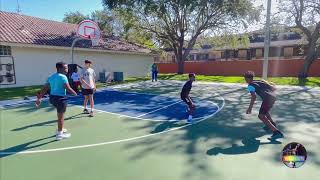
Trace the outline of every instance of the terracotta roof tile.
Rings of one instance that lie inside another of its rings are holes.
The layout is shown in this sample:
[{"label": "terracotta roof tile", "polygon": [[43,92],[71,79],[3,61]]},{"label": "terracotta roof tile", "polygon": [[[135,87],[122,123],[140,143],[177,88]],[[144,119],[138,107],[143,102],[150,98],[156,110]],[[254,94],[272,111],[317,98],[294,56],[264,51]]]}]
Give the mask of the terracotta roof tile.
[{"label": "terracotta roof tile", "polygon": [[[8,12],[0,11],[0,42],[20,43],[27,44],[71,47],[72,42],[76,37],[76,33],[77,25],[68,23],[60,22],[49,20],[13,13]],[[115,37],[108,37],[101,40],[101,46],[97,47],[91,47],[91,42],[87,40],[82,40],[77,43],[76,47],[91,48],[108,50],[121,51],[125,51],[146,53],[150,53],[150,50],[134,44],[125,41],[125,40]]]}]

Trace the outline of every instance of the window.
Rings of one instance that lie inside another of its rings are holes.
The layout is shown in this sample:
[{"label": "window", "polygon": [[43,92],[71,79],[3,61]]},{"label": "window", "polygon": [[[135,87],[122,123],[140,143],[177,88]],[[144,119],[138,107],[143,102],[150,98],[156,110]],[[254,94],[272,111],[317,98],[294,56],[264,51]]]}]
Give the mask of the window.
[{"label": "window", "polygon": [[301,46],[297,46],[293,48],[293,56],[302,56],[306,55],[307,49],[306,47]]},{"label": "window", "polygon": [[175,62],[176,60],[175,56],[173,54],[172,58],[172,62]]},{"label": "window", "polygon": [[189,56],[188,54],[187,60],[190,61],[194,61],[195,59],[194,60],[194,56],[195,55],[191,54]]},{"label": "window", "polygon": [[209,54],[197,54],[196,59],[199,60],[208,60],[209,58]]},{"label": "window", "polygon": [[251,56],[249,57],[253,58],[251,57],[256,57],[256,49],[252,48],[251,50],[250,48],[250,52]]},{"label": "window", "polygon": [[0,45],[0,55],[11,55],[11,47],[10,46],[6,46]]}]

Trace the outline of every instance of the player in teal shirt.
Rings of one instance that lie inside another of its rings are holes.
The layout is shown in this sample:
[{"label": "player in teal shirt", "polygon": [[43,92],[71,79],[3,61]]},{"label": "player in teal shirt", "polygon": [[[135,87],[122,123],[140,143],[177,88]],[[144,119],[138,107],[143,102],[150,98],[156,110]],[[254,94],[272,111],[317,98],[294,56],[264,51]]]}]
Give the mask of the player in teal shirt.
[{"label": "player in teal shirt", "polygon": [[53,74],[48,78],[47,83],[50,84],[50,93],[51,95],[60,96],[66,96],[66,89],[64,88],[64,84],[68,83],[68,79],[67,79],[66,75],[60,73],[56,73],[54,74]]},{"label": "player in teal shirt", "polygon": [[47,82],[43,87],[39,93],[38,91],[36,105],[38,107],[40,106],[42,97],[48,92],[49,88],[50,90],[50,97],[49,101],[57,110],[58,124],[58,128],[57,132],[56,137],[57,140],[61,140],[67,138],[68,138],[72,135],[69,133],[67,133],[67,130],[63,128],[64,124],[64,115],[66,111],[67,103],[66,89],[70,94],[77,95],[75,91],[71,88],[68,82],[66,75],[68,71],[68,67],[66,63],[62,62],[57,62],[56,65],[57,72],[53,74],[48,78]]}]

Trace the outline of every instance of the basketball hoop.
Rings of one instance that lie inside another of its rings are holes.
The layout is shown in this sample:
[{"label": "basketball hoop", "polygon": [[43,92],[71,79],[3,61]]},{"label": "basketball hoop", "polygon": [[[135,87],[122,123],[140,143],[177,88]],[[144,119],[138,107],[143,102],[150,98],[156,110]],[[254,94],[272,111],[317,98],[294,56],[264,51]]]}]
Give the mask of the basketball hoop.
[{"label": "basketball hoop", "polygon": [[80,22],[77,29],[77,36],[81,36],[79,37],[86,39],[90,39],[92,42],[92,46],[97,46],[99,45],[99,41],[101,37],[101,32],[97,23],[93,21],[89,20],[85,20],[81,22]]},{"label": "basketball hoop", "polygon": [[77,38],[73,40],[71,47],[71,60],[72,64],[74,64],[74,60],[73,56],[74,50],[74,45],[75,47],[76,42],[82,39],[86,39],[91,40],[92,44],[92,47],[100,45],[99,44],[101,36],[101,32],[97,23],[93,21],[89,20],[85,20],[81,22],[80,22],[77,28],[77,32],[76,32],[78,37]]}]

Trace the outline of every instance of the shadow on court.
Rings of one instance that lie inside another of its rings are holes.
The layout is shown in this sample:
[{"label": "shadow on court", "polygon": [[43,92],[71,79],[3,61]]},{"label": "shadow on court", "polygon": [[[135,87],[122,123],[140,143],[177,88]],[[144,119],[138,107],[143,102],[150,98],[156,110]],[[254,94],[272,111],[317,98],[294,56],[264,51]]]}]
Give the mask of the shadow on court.
[{"label": "shadow on court", "polygon": [[[30,128],[42,126],[51,126],[56,125],[57,121],[58,120],[49,120],[51,121],[39,122],[41,123],[32,124],[18,128],[13,129],[10,131],[20,131]],[[85,117],[89,116],[88,115],[81,113],[79,114],[77,114],[66,118],[63,120],[67,121],[79,118]]]},{"label": "shadow on court", "polygon": [[[136,153],[131,154],[129,161],[139,161],[150,154],[157,153],[162,153],[171,155],[175,154],[184,153],[185,157],[186,171],[184,179],[207,179],[212,178],[212,175],[219,176],[219,173],[210,168],[208,157],[218,155],[240,155],[254,153],[258,152],[261,146],[274,146],[274,148],[281,150],[282,139],[266,142],[256,139],[263,136],[272,136],[268,134],[262,129],[263,123],[257,118],[257,112],[250,115],[245,114],[250,102],[250,98],[245,88],[217,87],[199,86],[193,88],[191,97],[201,97],[205,96],[207,100],[211,100],[221,105],[221,101],[215,93],[224,97],[225,101],[225,107],[215,116],[195,125],[190,126],[178,131],[174,131],[167,135],[161,135],[124,145],[124,149],[134,149]],[[301,122],[310,123],[316,123],[320,121],[320,107],[317,101],[320,96],[307,90],[289,90],[288,91],[278,90],[278,98],[272,111],[271,114],[275,121],[286,136],[286,132],[291,129],[283,124],[285,123],[297,123]],[[145,125],[140,127],[141,129],[146,128],[153,128],[152,133],[163,132],[178,126],[174,123],[163,122],[154,127],[154,123],[149,126]],[[259,100],[254,106],[254,112],[260,109],[261,101]],[[279,162],[279,157],[276,152],[275,158],[269,157],[270,161]],[[152,88],[148,88],[143,86],[140,91],[152,91]],[[157,92],[167,92],[165,84],[162,90],[157,90]],[[319,166],[320,159],[313,163]],[[134,87],[133,90],[139,90],[139,87]],[[177,94],[177,92],[170,92],[170,94]],[[314,156],[311,152],[311,157]]]},{"label": "shadow on court", "polygon": [[228,148],[215,147],[207,151],[207,155],[215,155],[222,154],[229,155],[246,154],[253,153],[257,152],[260,146],[260,145],[273,144],[281,144],[281,142],[276,140],[274,140],[267,142],[260,142],[260,140],[255,139],[257,138],[251,137],[253,138],[246,138],[242,140],[243,146],[240,146],[236,144],[232,144],[232,146]]},{"label": "shadow on court", "polygon": [[186,125],[186,124],[182,122],[177,121],[175,122],[164,122],[156,126],[156,127],[150,132],[154,134],[154,133],[158,133],[162,132],[166,130],[170,130],[172,128],[176,128],[180,127],[184,125]]},{"label": "shadow on court", "polygon": [[[8,148],[0,151],[0,158],[2,158],[16,154],[20,152],[35,148],[40,147],[42,146],[56,141],[55,136],[56,135],[52,135],[47,137],[35,140],[25,143],[11,147]],[[45,141],[45,140],[49,140],[50,141]],[[52,139],[53,138],[55,139]],[[43,141],[45,142],[42,142]]]}]

